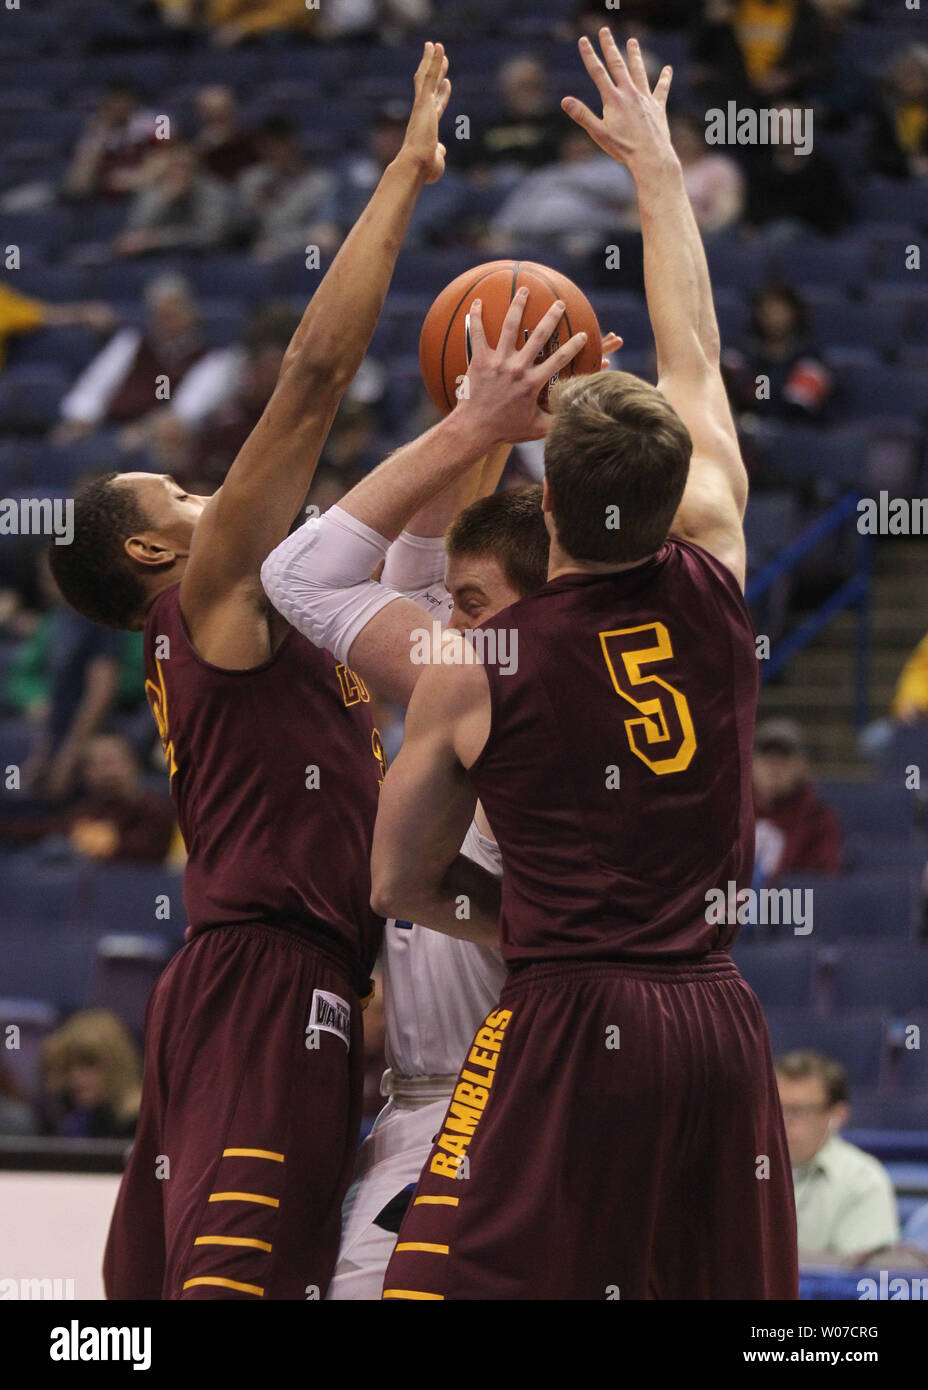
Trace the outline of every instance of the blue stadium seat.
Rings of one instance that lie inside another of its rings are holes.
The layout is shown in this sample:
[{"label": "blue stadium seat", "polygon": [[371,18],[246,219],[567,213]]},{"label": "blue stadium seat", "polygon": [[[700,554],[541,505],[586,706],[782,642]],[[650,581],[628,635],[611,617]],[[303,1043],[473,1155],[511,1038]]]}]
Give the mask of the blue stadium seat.
[{"label": "blue stadium seat", "polygon": [[884,834],[905,837],[911,833],[916,809],[915,794],[899,784],[835,781],[824,781],[819,784],[821,793],[836,814],[844,834],[876,830]]},{"label": "blue stadium seat", "polygon": [[11,345],[9,361],[11,366],[42,364],[57,365],[72,378],[87,365],[101,348],[103,340],[98,333],[86,326],[76,324],[44,328],[35,333],[18,337]]},{"label": "blue stadium seat", "polygon": [[889,1063],[887,1075],[892,1085],[907,1089],[928,1089],[928,1011],[909,1009],[893,1020],[889,1030]]},{"label": "blue stadium seat", "polygon": [[863,1086],[876,1086],[880,1080],[885,1056],[886,1017],[880,1009],[863,1009],[830,1016],[817,1015],[804,1006],[770,1008],[765,1011],[774,1055],[802,1048],[814,1048],[839,1061],[847,1068],[851,1082]]},{"label": "blue stadium seat", "polygon": [[[58,1022],[58,1012],[54,1006],[44,1000],[28,998],[2,998],[0,1002],[0,1034],[5,1044],[1,1056],[4,1065],[8,1070],[26,1098],[33,1101],[38,1100],[42,1092],[41,1052],[45,1040]],[[16,1035],[8,1031],[12,1026],[18,1030]],[[16,1046],[9,1045],[12,1038],[16,1038]]]},{"label": "blue stadium seat", "polygon": [[778,881],[778,887],[811,889],[814,941],[839,942],[843,937],[880,937],[892,942],[912,937],[919,919],[921,903],[918,877],[893,870],[883,873],[862,873],[838,879],[812,875],[793,875]]},{"label": "blue stadium seat", "polygon": [[[40,905],[41,919],[5,918],[2,931],[4,985],[10,995],[47,1000],[63,1012],[85,1006],[89,998],[97,941],[104,934],[96,924],[68,919],[65,908],[50,909]],[[44,913],[54,909],[61,915],[46,920]]]},{"label": "blue stadium seat", "polygon": [[10,366],[0,378],[0,427],[15,431],[46,431],[57,419],[59,405],[69,386],[71,377],[57,366],[32,364],[19,367]]},{"label": "blue stadium seat", "polygon": [[814,1002],[817,971],[815,952],[811,946],[804,943],[761,943],[750,945],[740,939],[734,956],[741,973],[755,992],[764,1008],[780,1006],[811,1006]]},{"label": "blue stadium seat", "polygon": [[163,937],[153,935],[113,934],[101,938],[98,943],[90,1002],[95,1006],[107,1008],[115,1012],[139,1040],[142,1036],[145,1012],[151,992],[172,951],[172,944]]},{"label": "blue stadium seat", "polygon": [[839,1009],[879,1005],[892,1012],[915,1009],[928,998],[928,947],[880,942],[860,941],[850,945],[843,945],[837,950],[829,974],[829,992],[834,1006]]},{"label": "blue stadium seat", "polygon": [[771,250],[765,242],[744,242],[734,237],[720,236],[710,240],[707,247],[707,254],[713,285],[720,288],[731,288],[749,292],[756,290],[771,275]]},{"label": "blue stadium seat", "polygon": [[869,281],[870,246],[866,239],[851,233],[842,238],[831,239],[822,237],[796,238],[774,248],[772,259],[772,267],[777,277],[787,280],[801,288],[805,286],[835,286],[848,290],[866,287]]},{"label": "blue stadium seat", "polygon": [[860,1142],[856,1130],[928,1131],[928,1091],[914,1092],[888,1092],[884,1089],[871,1087],[855,1088],[851,1092],[851,1130],[844,1136],[853,1142]]},{"label": "blue stadium seat", "polygon": [[[183,899],[183,872],[160,866],[125,864],[108,864],[96,870],[91,880],[87,902],[86,916],[98,923],[106,933],[123,932],[146,934],[162,934],[174,941],[180,941],[187,924]],[[170,912],[169,918],[163,915],[166,909]]]},{"label": "blue stadium seat", "polygon": [[769,458],[772,471],[785,483],[818,483],[842,488],[856,486],[864,476],[867,459],[866,441],[859,430],[828,429],[796,426],[781,430],[770,439]]},{"label": "blue stadium seat", "polygon": [[846,415],[857,418],[898,416],[913,420],[922,420],[928,410],[928,371],[907,370],[882,365],[876,368],[850,368],[845,372],[840,401],[842,410]]},{"label": "blue stadium seat", "polygon": [[749,498],[744,523],[747,544],[752,570],[760,567],[775,557],[796,536],[799,514],[798,503],[793,493],[784,490],[768,492],[755,492]]}]

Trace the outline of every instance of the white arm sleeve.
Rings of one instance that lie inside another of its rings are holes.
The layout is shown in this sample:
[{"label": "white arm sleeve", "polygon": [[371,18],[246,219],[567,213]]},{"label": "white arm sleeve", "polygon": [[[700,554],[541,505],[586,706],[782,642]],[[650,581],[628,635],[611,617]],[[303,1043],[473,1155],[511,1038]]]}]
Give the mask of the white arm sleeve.
[{"label": "white arm sleeve", "polygon": [[453,604],[444,583],[446,553],[442,537],[422,537],[403,531],[389,549],[383,571],[381,583],[411,599],[446,625],[450,620]]},{"label": "white arm sleeve", "polygon": [[311,518],[270,553],[261,568],[261,582],[271,603],[289,623],[305,635],[315,645],[329,651],[339,661],[346,663],[352,642],[377,612],[402,595],[369,578],[388,550],[389,541],[335,505],[320,518]]}]

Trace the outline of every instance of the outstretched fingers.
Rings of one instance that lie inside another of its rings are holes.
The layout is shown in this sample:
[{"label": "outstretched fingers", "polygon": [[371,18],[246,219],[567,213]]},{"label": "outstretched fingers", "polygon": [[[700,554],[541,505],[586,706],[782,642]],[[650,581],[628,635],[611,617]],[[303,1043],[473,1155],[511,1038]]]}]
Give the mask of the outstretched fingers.
[{"label": "outstretched fingers", "polygon": [[673,69],[669,66],[664,66],[654,90],[654,98],[659,101],[662,106],[666,107],[667,102],[673,78]]},{"label": "outstretched fingers", "polygon": [[533,362],[535,358],[545,347],[561,320],[566,306],[562,300],[557,300],[550,307],[539,321],[527,340],[523,349],[529,362]]},{"label": "outstretched fingers", "polygon": [[470,360],[474,359],[478,353],[484,354],[487,348],[487,343],[482,316],[482,303],[481,299],[475,299],[471,304],[467,317],[466,327],[469,334],[470,348]]},{"label": "outstretched fingers", "polygon": [[588,38],[584,37],[579,40],[578,46],[581,58],[587,71],[604,101],[614,88],[615,83]]},{"label": "outstretched fingers", "polygon": [[[628,42],[627,48],[628,56],[628,70],[632,81],[639,91],[647,95],[651,94],[651,89],[638,39],[631,38]],[[617,46],[610,33],[609,39],[618,52]]]},{"label": "outstretched fingers", "polygon": [[519,331],[528,296],[528,289],[523,286],[516,291],[502,324],[497,346],[497,351],[506,355],[510,354],[515,350]]},{"label": "outstretched fingers", "polygon": [[588,336],[584,331],[575,334],[561,347],[549,357],[545,358],[538,368],[542,380],[551,378],[563,370],[582,350],[586,344]]},{"label": "outstretched fingers", "polygon": [[585,104],[575,97],[569,96],[562,99],[561,106],[567,115],[582,128],[598,143],[599,139],[599,134],[603,127],[603,121],[594,114]]}]

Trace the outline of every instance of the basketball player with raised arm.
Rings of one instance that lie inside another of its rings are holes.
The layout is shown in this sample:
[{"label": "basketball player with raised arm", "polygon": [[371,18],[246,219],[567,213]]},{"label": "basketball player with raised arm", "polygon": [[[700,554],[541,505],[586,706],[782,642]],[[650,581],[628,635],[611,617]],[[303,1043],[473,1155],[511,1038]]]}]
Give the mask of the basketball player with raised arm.
[{"label": "basketball player with raised arm", "polygon": [[190,940],[162,974],[148,1010],[142,1106],[136,1139],[118,1197],[104,1262],[107,1295],[116,1299],[300,1299],[324,1295],[337,1255],[342,1197],[350,1179],[359,1127],[362,1064],[360,1011],[383,926],[369,906],[369,849],[384,758],[365,689],[352,673],[293,631],[268,604],[260,584],[260,564],[287,533],[302,507],[340,399],[356,372],[379,316],[407,225],[420,191],[444,171],[438,124],[451,92],[442,45],[425,44],[405,140],[309,304],[284,360],[274,395],[217,493],[209,499],[187,497],[171,478],[134,473],[97,480],[76,498],[74,545],[54,549],[53,569],[65,598],[86,615],[113,626],[144,629],[149,694],[166,752],[179,821],[189,853],[184,887]]},{"label": "basketball player with raised arm", "polygon": [[[571,380],[556,396],[545,448],[544,508],[551,541],[548,584],[483,625],[519,637],[517,671],[474,660],[459,634],[457,663],[430,664],[413,691],[403,745],[383,787],[371,863],[375,907],[458,936],[460,895],[467,894],[470,932],[500,941],[509,974],[498,1004],[477,1032],[387,1269],[385,1299],[775,1299],[797,1297],[797,1256],[790,1170],[766,1028],[759,1004],[730,959],[735,923],[718,924],[706,907],[717,888],[751,881],[752,862],[751,748],[758,685],[753,630],[743,598],[746,479],[719,371],[718,335],[705,256],[665,121],[670,69],[651,91],[637,42],[629,43],[627,64],[607,29],[600,32],[603,62],[586,39],[580,53],[603,101],[601,119],[573,97],[563,107],[607,153],[627,164],[639,191],[648,304],[658,352],[659,388],[618,372]],[[462,860],[458,849],[479,798],[501,851],[503,882]],[[472,317],[471,390],[476,397],[488,358],[478,310]]]},{"label": "basketball player with raised arm", "polygon": [[[419,633],[427,645],[434,623],[468,628],[542,586],[547,574],[548,537],[543,520],[540,485],[492,495],[510,447],[504,444],[475,466],[473,454],[493,441],[495,430],[513,440],[542,432],[548,420],[537,408],[538,391],[559,364],[536,367],[531,356],[557,327],[563,307],[555,304],[532,340],[519,350],[516,340],[525,301],[524,293],[514,304],[494,358],[494,370],[505,375],[509,399],[498,413],[502,425],[474,430],[469,410],[480,416],[481,402],[461,410],[386,461],[319,519],[308,521],[269,556],[261,575],[270,598],[293,625],[404,705],[425,666],[412,658]],[[385,933],[384,972],[388,1101],[360,1150],[356,1179],[347,1197],[339,1260],[328,1297],[335,1300],[379,1299],[398,1224],[444,1114],[474,1030],[497,1001],[505,973],[498,950],[427,930],[414,923],[389,921]],[[462,853],[491,873],[500,873],[498,852],[479,808],[462,844]],[[558,361],[564,364],[583,344],[578,337]],[[518,385],[509,379],[530,364],[533,368]],[[379,584],[368,578],[387,555]],[[621,341],[611,337],[603,344],[607,353]],[[478,499],[459,510],[475,490]]]}]

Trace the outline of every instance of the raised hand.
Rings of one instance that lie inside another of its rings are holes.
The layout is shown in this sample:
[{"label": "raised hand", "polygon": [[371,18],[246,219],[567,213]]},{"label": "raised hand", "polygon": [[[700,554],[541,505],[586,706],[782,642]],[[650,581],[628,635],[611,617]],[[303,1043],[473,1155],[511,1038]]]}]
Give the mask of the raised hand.
[{"label": "raised hand", "polygon": [[403,154],[412,159],[422,168],[427,184],[436,182],[444,173],[446,147],[437,139],[440,118],[447,106],[451,91],[451,83],[447,77],[448,61],[442,44],[427,42],[424,46],[423,56],[414,78],[415,96],[403,143]]},{"label": "raised hand", "polygon": [[672,79],[672,68],[664,67],[652,93],[638,41],[634,39],[628,41],[626,62],[609,29],[604,27],[598,34],[603,56],[601,61],[589,39],[581,38],[578,45],[581,58],[600,95],[603,113],[601,119],[576,97],[565,97],[561,104],[564,111],[585,130],[603,151],[628,166],[634,175],[639,166],[673,154],[666,113],[666,105]]},{"label": "raised hand", "polygon": [[471,360],[456,409],[473,414],[476,425],[494,442],[518,442],[544,437],[552,418],[539,404],[539,396],[546,384],[580,352],[588,336],[584,333],[575,334],[551,356],[536,361],[562,319],[565,307],[563,301],[556,301],[520,347],[518,343],[528,290],[522,287],[515,295],[504,320],[496,347],[489,348],[483,326],[481,300],[473,300],[469,315]]}]

